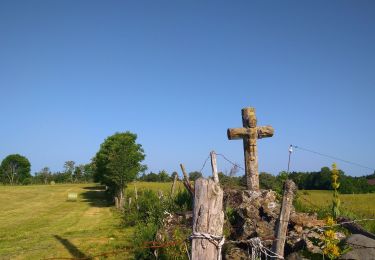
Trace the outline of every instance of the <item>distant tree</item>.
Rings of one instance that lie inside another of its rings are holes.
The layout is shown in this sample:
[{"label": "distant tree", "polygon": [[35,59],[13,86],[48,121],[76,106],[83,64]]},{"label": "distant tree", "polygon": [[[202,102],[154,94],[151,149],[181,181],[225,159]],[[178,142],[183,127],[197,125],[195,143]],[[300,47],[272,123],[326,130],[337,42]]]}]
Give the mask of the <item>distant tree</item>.
[{"label": "distant tree", "polygon": [[159,180],[159,175],[155,173],[151,172],[148,174],[143,174],[140,178],[141,181],[152,182],[158,182]]},{"label": "distant tree", "polygon": [[74,171],[73,177],[75,182],[77,182],[82,181],[85,169],[85,165],[81,164],[77,166],[75,166]]},{"label": "distant tree", "polygon": [[37,174],[38,176],[44,184],[47,184],[49,179],[51,178],[51,173],[49,167],[45,167],[38,173]]},{"label": "distant tree", "polygon": [[[237,177],[232,177],[222,172],[218,172],[219,181],[223,187],[227,188],[236,189],[242,186],[242,182],[243,176]],[[246,180],[245,182],[245,187],[246,185]]]},{"label": "distant tree", "polygon": [[159,177],[159,181],[162,182],[167,182],[171,180],[169,175],[168,174],[165,170],[161,170],[163,171],[160,171],[158,175]]},{"label": "distant tree", "polygon": [[288,178],[289,175],[288,172],[284,171],[281,171],[276,177],[277,181],[283,184]]},{"label": "distant tree", "polygon": [[201,177],[202,177],[202,173],[201,172],[193,171],[195,172],[190,172],[189,175],[189,180],[194,181]]},{"label": "distant tree", "polygon": [[371,174],[365,176],[367,180],[368,179],[374,179],[375,177],[375,169],[374,172]]},{"label": "distant tree", "polygon": [[86,182],[94,181],[93,180],[93,171],[94,173],[93,164],[91,163],[89,163],[84,165],[83,177]]},{"label": "distant tree", "polygon": [[51,181],[53,181],[57,183],[66,183],[71,181],[71,175],[69,173],[63,172],[56,172],[54,173],[53,173],[51,177]]},{"label": "distant tree", "polygon": [[320,188],[318,189],[328,190],[332,189],[331,184],[331,172],[330,168],[326,167],[322,167],[318,178],[316,178],[315,183],[315,187]]},{"label": "distant tree", "polygon": [[146,169],[146,166],[141,164],[145,157],[144,151],[141,145],[136,143],[137,135],[129,132],[117,133],[107,138],[101,145],[99,150],[93,160],[95,167],[95,179],[105,184],[110,187],[114,195],[117,199],[119,203],[118,206],[122,208],[124,200],[124,189],[128,183],[134,180],[138,174]]},{"label": "distant tree", "polygon": [[260,188],[265,189],[277,190],[276,189],[276,188],[278,184],[277,180],[275,176],[269,173],[263,172],[262,171],[259,175]]},{"label": "distant tree", "polygon": [[2,162],[0,166],[2,178],[5,183],[8,183],[12,185],[20,183],[25,179],[31,177],[30,171],[31,165],[28,159],[25,157],[21,155],[17,154],[11,154],[13,155],[8,155]]},{"label": "distant tree", "polygon": [[70,176],[70,181],[73,182],[73,175],[75,167],[75,162],[73,161],[66,161],[64,164],[65,173]]}]

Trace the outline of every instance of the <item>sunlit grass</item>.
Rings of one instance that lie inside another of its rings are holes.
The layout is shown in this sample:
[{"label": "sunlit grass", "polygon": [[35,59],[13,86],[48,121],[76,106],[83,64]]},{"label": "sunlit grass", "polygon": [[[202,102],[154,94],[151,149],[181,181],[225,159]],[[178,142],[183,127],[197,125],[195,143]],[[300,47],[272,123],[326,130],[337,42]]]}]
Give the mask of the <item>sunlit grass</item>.
[{"label": "sunlit grass", "polygon": [[[341,203],[340,210],[341,214],[352,219],[375,219],[375,193],[370,193],[368,194],[340,194],[339,196]],[[310,190],[306,191],[298,191],[298,209],[303,211],[312,212],[317,212],[320,217],[324,215],[331,214],[332,196],[332,191],[314,190]],[[360,222],[358,223],[371,232],[375,233],[375,221],[372,220]]]},{"label": "sunlit grass", "polygon": [[[368,194],[341,194],[339,195],[341,202],[341,208],[348,211],[352,211],[358,215],[366,217],[375,217],[375,193],[370,193]],[[307,205],[310,204],[311,206],[326,207],[330,206],[332,203],[332,191],[312,190],[307,191],[300,191],[299,195]]]},{"label": "sunlit grass", "polygon": [[[159,191],[163,192],[164,195],[169,195],[171,191],[172,185],[174,183],[170,182],[132,182],[132,183],[128,185],[127,190],[130,191],[134,191],[134,188],[137,187],[137,190],[140,191],[148,189],[148,190],[152,190],[157,192]],[[179,180],[176,184],[175,192],[176,191],[180,190],[178,189],[183,189],[183,186],[181,182]]]},{"label": "sunlit grass", "polygon": [[[66,185],[0,186],[0,259],[40,259],[56,257],[77,257],[90,256],[123,248],[130,245],[130,240],[132,236],[132,230],[120,227],[121,218],[105,201],[104,192],[96,189],[94,184],[72,184]],[[78,202],[67,202],[67,195],[72,192],[78,193]],[[112,257],[112,259],[123,259],[130,256],[127,253]]]}]

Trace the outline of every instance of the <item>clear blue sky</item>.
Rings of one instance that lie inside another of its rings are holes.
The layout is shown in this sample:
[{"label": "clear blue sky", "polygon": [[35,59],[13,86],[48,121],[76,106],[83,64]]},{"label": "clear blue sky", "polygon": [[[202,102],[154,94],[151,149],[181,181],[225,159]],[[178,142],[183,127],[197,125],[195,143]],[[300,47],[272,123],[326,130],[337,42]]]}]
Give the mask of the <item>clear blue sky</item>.
[{"label": "clear blue sky", "polygon": [[[248,106],[256,107],[259,125],[270,124],[275,128],[275,137],[259,140],[259,170],[275,174],[287,168],[288,146],[292,144],[374,167],[375,134],[375,1],[127,1],[12,1],[0,1],[0,160],[9,154],[18,153],[30,158],[33,173],[48,165],[53,171],[63,170],[64,161],[73,160],[79,163],[88,163],[106,137],[118,131],[135,131],[147,155],[145,162],[151,171],[179,171],[179,162],[184,163],[188,171],[199,170],[208,154],[212,149],[243,165],[242,141],[227,141],[226,128],[241,126],[241,108]],[[334,160],[297,150],[292,156],[291,170],[312,171],[331,165]],[[369,174],[373,171],[339,162],[338,166],[350,175]],[[230,165],[218,158],[219,169],[229,171]],[[204,173],[211,172],[207,166]]]}]

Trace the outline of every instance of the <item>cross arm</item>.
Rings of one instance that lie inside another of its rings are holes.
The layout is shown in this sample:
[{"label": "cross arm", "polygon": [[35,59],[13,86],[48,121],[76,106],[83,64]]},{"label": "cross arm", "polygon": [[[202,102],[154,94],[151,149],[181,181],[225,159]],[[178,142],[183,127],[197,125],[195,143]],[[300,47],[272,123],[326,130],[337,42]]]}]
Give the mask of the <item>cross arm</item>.
[{"label": "cross arm", "polygon": [[228,140],[241,139],[245,137],[251,137],[259,139],[267,137],[272,137],[274,133],[274,130],[272,126],[260,126],[262,127],[250,128],[229,128],[227,131]]},{"label": "cross arm", "polygon": [[257,129],[258,139],[259,139],[267,137],[272,137],[274,133],[274,130],[272,126],[260,126],[262,127],[257,127]]},{"label": "cross arm", "polygon": [[255,128],[229,128],[227,131],[227,135],[229,140],[240,139],[250,136],[252,131],[254,132]]}]

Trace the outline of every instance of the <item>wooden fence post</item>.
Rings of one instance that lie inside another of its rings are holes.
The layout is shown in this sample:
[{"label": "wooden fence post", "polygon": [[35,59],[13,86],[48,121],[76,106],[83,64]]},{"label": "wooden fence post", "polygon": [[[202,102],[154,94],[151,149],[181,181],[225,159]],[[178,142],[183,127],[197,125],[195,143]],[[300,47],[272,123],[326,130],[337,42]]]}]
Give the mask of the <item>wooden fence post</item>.
[{"label": "wooden fence post", "polygon": [[211,151],[210,155],[211,157],[211,164],[212,168],[213,178],[215,182],[215,183],[219,183],[219,179],[218,175],[217,166],[216,155],[215,151]]},{"label": "wooden fence post", "polygon": [[183,183],[185,187],[191,195],[192,196],[194,197],[194,190],[191,185],[189,179],[189,178],[186,172],[185,168],[183,164],[180,164],[181,169],[183,173],[184,178]]},{"label": "wooden fence post", "polygon": [[137,187],[135,183],[134,187],[135,191],[135,198],[137,210],[139,210],[138,197]]},{"label": "wooden fence post", "polygon": [[284,188],[283,199],[279,218],[276,226],[276,230],[275,235],[276,239],[273,244],[272,248],[275,253],[280,256],[284,256],[284,248],[286,239],[287,231],[288,224],[291,210],[292,204],[294,197],[297,188],[295,184],[292,180],[286,180],[284,184]]},{"label": "wooden fence post", "polygon": [[177,173],[176,175],[175,173],[174,179],[171,190],[171,196],[175,195],[174,194],[176,184],[178,177]]},{"label": "wooden fence post", "polygon": [[193,219],[193,233],[191,237],[192,241],[192,260],[203,260],[208,259],[212,260],[221,259],[221,247],[224,242],[222,235],[223,233],[224,215],[223,209],[223,191],[219,184],[211,179],[200,178],[195,181]]},{"label": "wooden fence post", "polygon": [[116,197],[114,198],[115,202],[115,206],[117,210],[119,207],[119,202],[118,197]]}]

